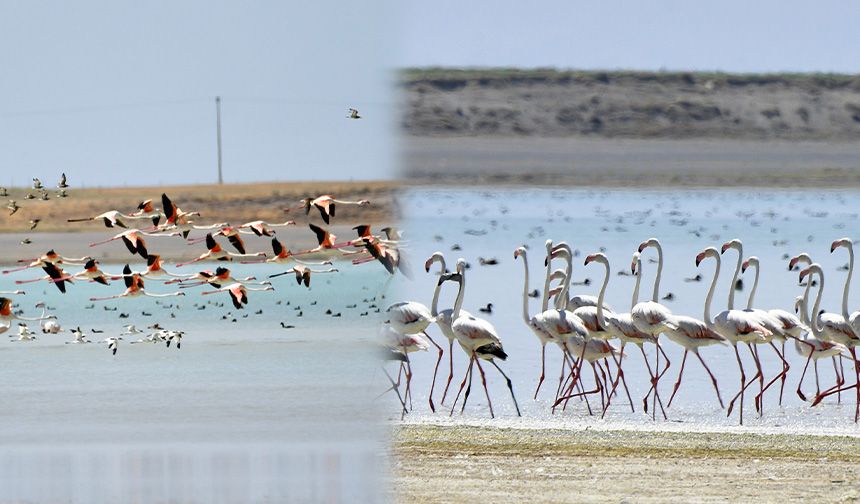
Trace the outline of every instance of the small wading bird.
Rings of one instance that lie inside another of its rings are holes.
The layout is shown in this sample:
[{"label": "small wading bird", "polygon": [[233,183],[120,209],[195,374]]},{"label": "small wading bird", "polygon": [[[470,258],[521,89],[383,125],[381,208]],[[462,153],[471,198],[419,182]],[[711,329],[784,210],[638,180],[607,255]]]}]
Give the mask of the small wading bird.
[{"label": "small wading bird", "polygon": [[359,113],[357,109],[353,108],[349,107],[351,108],[348,108],[348,113],[346,117],[352,119],[359,119],[362,117]]}]

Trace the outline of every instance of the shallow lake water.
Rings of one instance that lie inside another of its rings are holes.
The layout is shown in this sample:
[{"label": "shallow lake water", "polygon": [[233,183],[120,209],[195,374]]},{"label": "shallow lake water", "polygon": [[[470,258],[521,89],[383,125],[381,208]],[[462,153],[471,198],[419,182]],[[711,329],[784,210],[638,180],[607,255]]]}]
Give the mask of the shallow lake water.
[{"label": "shallow lake water", "polygon": [[[789,191],[717,190],[651,191],[576,189],[492,189],[433,188],[412,189],[402,196],[406,214],[402,225],[416,279],[397,282],[395,299],[420,301],[430,306],[439,266],[426,275],[421,264],[435,251],[443,251],[452,269],[458,256],[469,261],[464,308],[493,322],[510,358],[501,365],[511,376],[524,418],[517,419],[505,383],[493,367],[485,366],[498,425],[670,429],[731,429],[738,424],[737,408],[730,419],[720,407],[709,379],[696,359],[688,358],[681,388],[667,413],[670,421],[654,421],[642,411],[641,400],[650,385],[640,351],[628,345],[622,365],[636,412],[632,412],[623,392],[615,397],[605,419],[589,417],[585,403],[573,399],[565,412],[550,413],[561,365],[561,352],[555,346],[547,346],[546,380],[536,401],[532,399],[540,372],[540,343],[522,319],[523,264],[512,256],[517,246],[528,246],[532,289],[543,289],[545,240],[565,241],[580,253],[574,260],[573,282],[590,279],[590,285],[572,285],[571,294],[597,294],[605,272],[600,264],[582,265],[586,255],[603,250],[613,267],[605,300],[619,311],[629,311],[634,277],[617,275],[620,269],[629,272],[632,257],[640,242],[655,236],[662,241],[665,260],[660,296],[671,293],[675,298],[663,302],[675,313],[702,318],[704,299],[714,271],[713,259],[696,268],[695,255],[707,246],[718,247],[733,237],[743,240],[745,256],[759,256],[762,272],[755,302],[756,308],[793,310],[794,297],[802,294],[797,271],[788,272],[786,256],[806,251],[824,268],[826,284],[822,308],[839,312],[848,256],[844,248],[830,254],[831,241],[852,234],[860,208],[860,193],[847,191]],[[782,406],[778,406],[779,385],[766,391],[763,417],[753,410],[753,397],[758,391],[758,384],[747,389],[743,429],[752,430],[848,434],[860,433],[853,421],[854,399],[843,393],[841,406],[834,396],[813,409],[794,394],[805,361],[788,342],[786,354],[791,366],[783,395]],[[449,410],[432,414],[426,401],[437,353],[412,354],[414,410],[406,419],[412,422],[477,422],[490,425],[486,398],[476,378],[465,414],[449,418]],[[715,374],[725,403],[739,390],[739,372],[731,346],[711,346],[700,352]],[[738,254],[726,252],[711,312],[715,314],[724,309]],[[681,363],[682,348],[661,338],[672,365],[659,384],[664,403],[668,400]],[[656,269],[654,249],[643,252],[643,276],[640,300],[650,299]],[[436,327],[428,332],[445,349],[434,396],[438,404],[448,375],[448,342]],[[781,369],[778,358],[768,346],[758,349],[768,381]],[[459,385],[468,359],[455,345],[453,394]],[[743,277],[744,288],[736,293],[735,307],[744,308],[754,278],[750,270]],[[834,373],[829,359],[819,362],[822,389],[834,383]],[[457,285],[449,282],[444,289],[439,307],[452,307]],[[746,348],[741,351],[748,379],[754,374],[754,366]],[[814,395],[815,384],[811,366],[804,383],[805,394]],[[852,310],[860,306],[860,287],[854,286],[848,301]],[[848,383],[853,381],[851,361],[844,361]],[[397,404],[391,400],[389,418],[399,418]],[[530,315],[539,310],[540,299],[530,299]],[[480,265],[480,257],[497,259],[498,265]],[[645,350],[653,366],[655,349],[650,344]],[[492,302],[492,315],[477,311]],[[599,396],[590,403],[599,410]],[[701,274],[702,281],[685,281]]]},{"label": "shallow lake water", "polygon": [[[387,275],[379,265],[370,264],[312,278],[311,290],[297,285],[292,275],[273,279],[275,292],[250,292],[248,307],[235,311],[226,293],[200,297],[202,287],[186,290],[188,296],[162,299],[142,298],[90,303],[89,297],[116,294],[125,289],[121,281],[105,286],[77,281],[64,296],[48,283],[31,285],[26,296],[12,296],[27,317],[41,314],[33,305],[44,299],[65,329],[57,335],[41,335],[37,321],[29,323],[39,339],[28,342],[16,342],[17,325],[0,337],[0,364],[3,383],[0,399],[0,502],[163,502],[192,503],[384,501],[385,433],[380,427],[381,411],[374,399],[379,371],[373,339],[379,315],[367,306],[381,303]],[[180,350],[160,344],[130,344],[142,335],[126,336],[114,357],[100,340],[120,333],[127,322],[141,328],[157,322],[166,328],[186,331]],[[15,289],[14,280],[42,275],[41,269],[0,276],[0,290]],[[262,278],[281,269],[248,265],[235,268],[236,276],[255,275]],[[65,344],[73,338],[68,329],[80,325],[92,344]],[[176,287],[149,280],[147,290],[154,293],[174,291]],[[120,265],[103,265],[104,271],[120,271]],[[326,315],[328,309],[342,317]]]}]

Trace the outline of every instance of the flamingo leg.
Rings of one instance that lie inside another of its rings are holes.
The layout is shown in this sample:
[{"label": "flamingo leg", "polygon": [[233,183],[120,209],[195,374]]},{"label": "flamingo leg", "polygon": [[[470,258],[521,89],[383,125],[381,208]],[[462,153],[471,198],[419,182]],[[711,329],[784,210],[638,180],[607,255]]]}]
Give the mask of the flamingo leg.
[{"label": "flamingo leg", "polygon": [[[763,414],[760,402],[760,397],[764,389],[764,381],[763,370],[758,352],[758,345],[754,345],[750,344],[749,347],[754,359],[757,369],[757,376],[760,388],[760,392],[754,398],[754,403],[756,411],[759,412],[760,418]],[[756,377],[754,377],[752,381],[755,381]]]},{"label": "flamingo leg", "polygon": [[383,393],[387,392],[390,390],[394,390],[402,407],[401,420],[404,418],[407,412],[406,408],[406,404],[403,398],[400,393],[399,388],[399,383],[396,383],[394,380],[384,367],[381,367],[384,373],[392,385],[392,386]]},{"label": "flamingo leg", "polygon": [[[801,392],[802,384],[810,362],[812,359],[814,351],[814,348],[811,344],[807,343],[810,348],[810,352],[807,358],[800,380],[798,384],[796,392],[798,396],[801,400],[805,401],[807,400],[806,396]],[[835,368],[835,358],[834,360],[834,370]],[[817,395],[821,392],[817,392],[816,396]]]},{"label": "flamingo leg", "polygon": [[[781,406],[782,404],[784,389],[787,378],[788,364],[783,358],[786,367],[782,376],[780,386],[779,402],[777,403]],[[785,355],[785,349],[786,341],[783,341],[781,347],[781,356],[784,357]]]},{"label": "flamingo leg", "polygon": [[[605,390],[604,384],[606,377],[605,373],[602,366],[600,364],[600,360],[593,362],[592,361],[591,365],[593,372],[594,379],[597,387],[600,392],[601,404],[601,409],[604,410],[607,408],[608,404],[604,398],[605,394],[604,392]],[[598,367],[600,370],[600,376],[598,376]]]},{"label": "flamingo leg", "polygon": [[730,401],[728,408],[727,417],[731,415],[736,398],[740,397],[740,406],[739,413],[740,425],[743,425],[743,409],[744,395],[743,393],[746,380],[741,358],[736,344],[733,345],[740,372],[740,390],[736,396]]},{"label": "flamingo leg", "polygon": [[474,357],[470,357],[469,365],[466,372],[464,373],[464,377],[460,387],[452,405],[450,415],[448,416],[453,416],[454,410],[457,402],[461,393],[462,393],[466,383],[469,377],[469,374],[471,370]]},{"label": "flamingo leg", "polygon": [[816,394],[820,393],[819,377],[818,372],[817,359],[814,363],[814,368],[816,383]]},{"label": "flamingo leg", "polygon": [[512,384],[512,380],[509,378],[495,361],[495,360],[488,361],[500,372],[505,379],[508,387],[510,391],[515,408],[517,412],[517,417],[521,416],[520,410],[513,390]]},{"label": "flamingo leg", "polygon": [[[671,407],[672,402],[674,398],[681,383],[683,373],[687,356],[689,351],[685,349],[682,359],[682,361],[677,380],[673,388],[673,391],[667,404],[667,408]],[[647,358],[646,361],[647,364]]]},{"label": "flamingo leg", "polygon": [[[615,392],[620,379],[625,390],[631,410],[631,412],[636,412],[628,389],[623,371],[621,367],[621,357],[613,354],[612,356],[618,368],[618,371],[614,380],[610,379],[612,382],[612,386],[608,396],[611,397]],[[609,406],[609,400],[600,417],[603,418]],[[620,353],[622,356],[625,344],[622,344]]]},{"label": "flamingo leg", "polygon": [[433,378],[429,395],[428,400],[431,411],[435,413],[435,406],[433,402],[433,395],[438,368],[443,356],[443,351],[442,347],[437,344],[424,330],[422,333],[438,350],[438,356],[434,370]]},{"label": "flamingo leg", "polygon": [[478,362],[477,361],[477,356],[474,356],[474,361],[469,370],[469,380],[464,396],[464,401],[461,406],[461,415],[462,415],[466,406],[468,398],[470,395],[473,378],[474,375],[473,370],[474,363]]},{"label": "flamingo leg", "polygon": [[[587,344],[587,340],[584,340],[582,344],[582,349],[578,361],[575,361],[576,365],[575,370],[571,370],[572,380],[573,380],[571,385],[565,394],[567,395],[568,401],[570,397],[570,393],[579,380],[581,375],[581,371],[584,360],[584,355],[586,348]],[[559,401],[557,400],[553,407],[553,412]],[[567,401],[565,401],[565,408],[562,410],[566,409]]]},{"label": "flamingo leg", "polygon": [[440,405],[444,405],[444,401],[447,395],[448,390],[453,377],[453,340],[449,340],[449,374],[446,385]]},{"label": "flamingo leg", "polygon": [[545,342],[542,346],[541,355],[541,373],[537,387],[534,394],[533,400],[536,400],[538,393],[545,378],[545,358],[546,346]]},{"label": "flamingo leg", "polygon": [[[494,418],[494,414],[492,404],[489,393],[485,374],[480,363],[480,360],[476,359],[476,363],[481,377],[483,387],[485,391],[486,397],[488,402],[488,406],[490,411],[491,418]],[[464,405],[465,403],[465,397],[464,399]]]},{"label": "flamingo leg", "polygon": [[408,359],[406,362],[406,396],[408,396],[409,402],[409,408],[410,410],[414,409],[412,402],[411,382],[412,376],[411,364]]},{"label": "flamingo leg", "polygon": [[703,367],[706,371],[710,377],[713,385],[715,389],[717,396],[721,409],[725,407],[724,406],[719,390],[717,381],[715,377],[703,359],[698,352],[699,351],[694,350],[695,355],[697,356],[701,363]]},{"label": "flamingo leg", "polygon": [[758,401],[761,408],[763,415],[763,395],[776,381],[780,379],[784,380],[787,374],[789,367],[789,365],[783,355],[773,342],[769,342],[770,345],[774,350],[782,362],[782,371],[769,381],[763,388],[758,397]]}]

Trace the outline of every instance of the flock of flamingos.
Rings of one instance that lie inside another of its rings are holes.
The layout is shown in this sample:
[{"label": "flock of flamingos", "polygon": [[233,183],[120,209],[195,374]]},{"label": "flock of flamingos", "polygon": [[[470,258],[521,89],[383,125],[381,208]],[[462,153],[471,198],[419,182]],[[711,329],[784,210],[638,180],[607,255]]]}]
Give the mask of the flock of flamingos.
[{"label": "flock of flamingos", "polygon": [[[570,294],[573,254],[568,244],[546,240],[545,272],[540,312],[533,315],[529,313],[529,298],[540,295],[531,289],[526,247],[516,249],[513,256],[524,264],[522,319],[535,335],[541,347],[541,372],[534,395],[536,400],[545,378],[545,357],[547,344],[557,345],[563,355],[563,365],[551,410],[565,407],[573,397],[585,402],[590,414],[594,413],[587,398],[599,396],[603,415],[622,388],[632,411],[635,407],[627,387],[621,359],[628,344],[638,348],[650,378],[650,387],[642,401],[643,410],[655,419],[658,407],[664,417],[680,387],[688,354],[693,354],[710,377],[720,408],[725,407],[716,378],[701,353],[701,348],[713,345],[732,345],[739,369],[739,389],[728,402],[727,417],[737,408],[739,421],[742,425],[745,391],[758,382],[754,403],[758,415],[763,415],[763,394],[779,381],[781,405],[789,364],[785,357],[785,343],[791,338],[798,353],[807,358],[795,393],[815,406],[827,397],[852,390],[856,391],[855,423],[860,417],[860,365],[854,348],[860,345],[860,311],[848,312],[848,295],[854,264],[853,242],[848,237],[832,241],[831,254],[844,247],[849,254],[849,267],[844,286],[841,314],[820,311],[824,282],[823,269],[804,252],[790,259],[789,270],[797,270],[799,264],[805,266],[798,275],[804,294],[797,296],[793,311],[755,308],[755,297],[759,275],[759,259],[754,256],[744,259],[742,241],[733,238],[717,249],[708,246],[695,257],[697,267],[714,262],[713,278],[705,298],[702,319],[672,313],[659,299],[664,252],[659,240],[653,237],[640,244],[629,267],[636,278],[629,313],[617,312],[603,302],[610,276],[610,263],[602,252],[586,256],[584,265],[597,264],[604,268],[604,278],[598,296]],[[453,271],[448,271],[443,254],[437,251],[425,262],[426,272],[439,262],[439,276],[430,307],[415,301],[397,303],[388,308],[382,330],[387,346],[386,358],[401,362],[396,381],[385,371],[405,415],[412,406],[410,384],[412,376],[409,353],[429,350],[431,343],[439,351],[429,395],[429,408],[435,412],[434,395],[438,370],[444,351],[426,331],[434,322],[449,342],[449,375],[439,404],[445,403],[453,376],[453,348],[456,341],[470,361],[449,410],[452,415],[462,394],[462,413],[471,389],[473,367],[477,367],[488,403],[490,416],[494,415],[482,362],[490,362],[506,381],[518,416],[520,412],[510,379],[496,362],[507,358],[500,336],[490,322],[463,310],[467,265],[461,258]],[[730,287],[726,309],[712,316],[711,307],[722,264],[722,256],[735,252],[737,256],[731,286],[747,268],[755,268],[755,280],[745,307],[735,307],[735,289]],[[676,380],[665,407],[659,384],[670,367],[660,335],[685,349]],[[639,301],[642,257],[650,249],[657,254],[657,270],[650,301]],[[822,391],[819,384],[818,360],[832,359],[837,383]],[[776,352],[782,367],[776,375],[767,380],[759,356],[759,350]],[[447,281],[459,285],[453,308],[439,309],[439,291]],[[801,389],[810,362],[815,370],[816,394],[808,399]],[[855,380],[846,386],[842,359],[853,361]],[[744,368],[740,353],[745,346],[756,366],[753,371]],[[650,362],[644,346],[655,345],[654,362]],[[817,285],[815,300],[810,307],[810,290]],[[405,391],[400,391],[401,377],[405,377]],[[559,269],[552,269],[559,260],[565,265]],[[582,373],[587,363],[591,373]]]},{"label": "flock of flamingos", "polygon": [[[108,273],[100,269],[99,260],[93,257],[68,258],[52,249],[40,257],[20,260],[21,266],[2,271],[3,274],[40,268],[46,275],[15,281],[18,285],[47,282],[65,294],[69,285],[79,282],[92,282],[110,286],[111,281],[123,280],[125,290],[105,297],[90,297],[91,302],[124,298],[185,296],[185,289],[200,286],[211,286],[213,290],[203,291],[203,295],[227,293],[235,309],[241,309],[249,303],[248,291],[274,291],[270,280],[258,281],[253,277],[235,278],[229,268],[206,269],[191,273],[180,273],[165,269],[161,256],[150,252],[145,237],[167,237],[180,236],[191,244],[205,242],[207,250],[193,260],[176,264],[178,268],[205,261],[256,263],[291,266],[288,270],[273,274],[269,278],[294,274],[297,283],[310,288],[311,274],[338,272],[332,267],[315,269],[311,266],[331,266],[333,260],[346,259],[355,265],[378,261],[392,274],[406,266],[401,263],[398,247],[399,235],[393,228],[384,228],[385,236],[373,235],[369,225],[356,225],[357,238],[336,243],[336,236],[320,226],[308,222],[308,227],[316,234],[318,245],[311,249],[293,252],[275,237],[275,228],[296,225],[292,220],[281,223],[271,223],[258,220],[235,226],[225,223],[198,225],[193,219],[200,213],[182,210],[165,194],[161,194],[161,209],[154,207],[152,200],[142,201],[134,212],[128,213],[113,210],[89,217],[68,219],[69,222],[102,222],[106,228],[123,228],[122,232],[106,240],[90,244],[92,248],[120,239],[131,254],[146,261],[146,268],[134,272],[127,263],[121,273]],[[18,327],[17,341],[32,341],[37,335],[26,325],[27,321],[39,321],[43,333],[58,333],[63,330],[54,315],[48,315],[45,303],[37,304],[44,310],[40,317],[24,317],[21,309],[16,310],[11,297],[0,297],[0,334],[8,331],[15,321]],[[370,205],[368,200],[353,201],[339,200],[329,195],[304,198],[298,206],[284,209],[285,211],[302,210],[310,217],[311,209],[317,209],[324,223],[329,224],[334,217],[337,205]],[[242,235],[270,236],[273,252],[269,257],[265,252],[248,253]],[[145,342],[178,343],[184,333],[162,329],[156,324]],[[151,281],[178,285],[180,290],[158,293],[148,291],[145,282]],[[116,355],[120,336],[111,336],[102,341]],[[90,343],[79,328],[71,332],[76,336],[70,343]],[[218,241],[219,237],[226,238],[236,252],[225,250]],[[24,295],[25,290],[0,291],[0,296]],[[208,231],[204,237],[189,238],[190,233],[199,230]],[[80,266],[81,270],[74,272],[64,271],[66,266]],[[138,333],[134,326],[127,326],[125,335]],[[150,227],[138,228],[129,226],[141,223],[151,223]],[[68,188],[64,174],[58,187]],[[33,189],[43,187],[38,179],[34,179]]]}]

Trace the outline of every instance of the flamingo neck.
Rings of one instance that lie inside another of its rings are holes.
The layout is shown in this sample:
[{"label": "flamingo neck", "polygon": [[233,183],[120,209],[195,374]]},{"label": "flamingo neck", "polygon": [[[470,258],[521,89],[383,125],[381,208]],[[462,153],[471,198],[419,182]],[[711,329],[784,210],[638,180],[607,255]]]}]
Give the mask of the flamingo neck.
[{"label": "flamingo neck", "polygon": [[[819,323],[821,318],[818,316],[824,285],[824,278],[823,271],[816,270],[819,276],[819,283],[817,296],[811,314],[810,313],[811,319],[813,334],[818,337],[822,330],[822,328]],[[811,272],[808,278],[807,282],[811,284],[812,278]]]},{"label": "flamingo neck", "polygon": [[[433,297],[431,304],[431,316],[436,317],[438,313],[438,303],[441,290],[441,285],[437,280],[436,284]],[[446,265],[443,257],[438,260],[441,265],[441,274],[444,274],[446,270]]]},{"label": "flamingo neck", "polygon": [[642,272],[641,273],[642,265],[641,260],[637,259],[636,272],[636,276],[635,285],[633,291],[631,303],[631,311],[638,301],[640,289],[641,280]]},{"label": "flamingo neck", "polygon": [[810,326],[811,324],[809,315],[808,310],[808,301],[809,295],[811,288],[811,282],[808,278],[806,286],[804,290],[804,294],[801,302],[800,315],[800,319],[803,324]]},{"label": "flamingo neck", "polygon": [[757,289],[759,281],[760,271],[760,266],[757,262],[755,265],[755,273],[753,286],[750,292],[748,299],[747,306],[747,310],[752,310],[753,308],[754,299]]},{"label": "flamingo neck", "polygon": [[606,329],[607,325],[603,309],[604,299],[610,276],[610,267],[609,263],[605,261],[601,261],[605,268],[604,280],[599,292],[596,311],[598,323],[602,329]]},{"label": "flamingo neck", "polygon": [[452,321],[456,320],[460,315],[461,310],[464,297],[465,285],[465,274],[461,271],[460,278],[458,282],[459,286],[457,295],[453,310]]},{"label": "flamingo neck", "polygon": [[652,297],[652,301],[656,303],[659,302],[659,289],[660,283],[663,267],[663,252],[661,244],[657,241],[654,245],[657,251],[658,257],[658,265],[657,272],[654,283]]},{"label": "flamingo neck", "polygon": [[849,253],[849,268],[844,286],[842,302],[842,312],[843,318],[847,321],[849,318],[848,303],[848,299],[850,284],[852,277],[854,265],[854,260],[853,245],[849,243],[846,247]]},{"label": "flamingo neck", "polygon": [[572,254],[566,254],[565,283],[560,294],[559,295],[556,300],[556,309],[565,310],[568,308],[570,300],[568,294],[570,289],[573,263]]},{"label": "flamingo neck", "polygon": [[732,278],[728,296],[728,301],[727,308],[730,310],[734,309],[734,305],[735,287],[742,265],[743,259],[743,248],[741,244],[736,247],[732,247],[737,249],[738,255],[737,264]]},{"label": "flamingo neck", "polygon": [[704,321],[709,326],[713,326],[713,321],[710,316],[710,310],[713,297],[721,267],[721,259],[719,255],[715,255],[716,264],[714,274],[706,299],[704,309]]},{"label": "flamingo neck", "polygon": [[522,252],[521,255],[524,265],[524,279],[523,294],[522,313],[524,321],[528,324],[530,320],[530,317],[528,311],[528,299],[529,277],[528,261],[525,252]]},{"label": "flamingo neck", "polygon": [[548,252],[548,256],[546,268],[546,274],[543,293],[541,309],[542,313],[548,309],[549,301],[549,289],[551,280],[552,262],[550,252]]}]

